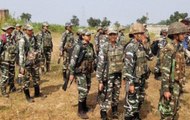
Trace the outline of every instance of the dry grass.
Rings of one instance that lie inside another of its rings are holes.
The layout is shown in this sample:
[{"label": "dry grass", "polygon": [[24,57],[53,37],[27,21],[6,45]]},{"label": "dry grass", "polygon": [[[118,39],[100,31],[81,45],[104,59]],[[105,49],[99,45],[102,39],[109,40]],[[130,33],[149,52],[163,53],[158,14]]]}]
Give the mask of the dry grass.
[{"label": "dry grass", "polygon": [[[41,91],[48,96],[46,99],[36,98],[34,103],[29,103],[26,101],[23,93],[16,93],[10,94],[10,98],[8,99],[0,97],[0,120],[77,120],[81,119],[77,117],[77,105],[78,93],[76,88],[76,84],[74,84],[69,88],[67,92],[64,92],[61,88],[63,82],[61,74],[61,65],[57,65],[58,51],[58,47],[60,42],[61,34],[53,34],[54,42],[54,50],[52,58],[52,69],[50,73],[47,73],[41,77]],[[159,98],[160,81],[155,81],[152,74],[147,82],[146,97],[143,107],[142,106],[141,115],[143,120],[159,120],[159,113],[157,110],[157,105]],[[90,113],[88,113],[90,120],[100,120],[99,109],[99,105],[96,104],[97,88],[97,80],[93,76],[92,83],[92,87],[87,101],[89,106],[94,110]],[[190,94],[186,93],[181,97],[182,101],[181,104],[181,108],[179,112],[180,114],[179,120],[190,120]],[[120,118],[122,118],[123,111],[123,107],[125,92],[123,88],[121,88],[120,101],[119,108],[120,114]],[[187,82],[186,89],[188,91],[190,91],[190,86]],[[151,71],[155,62],[151,62]],[[31,88],[32,92],[31,94],[33,95],[33,88]],[[190,78],[188,73],[188,79]],[[190,71],[188,67],[188,72]]]}]

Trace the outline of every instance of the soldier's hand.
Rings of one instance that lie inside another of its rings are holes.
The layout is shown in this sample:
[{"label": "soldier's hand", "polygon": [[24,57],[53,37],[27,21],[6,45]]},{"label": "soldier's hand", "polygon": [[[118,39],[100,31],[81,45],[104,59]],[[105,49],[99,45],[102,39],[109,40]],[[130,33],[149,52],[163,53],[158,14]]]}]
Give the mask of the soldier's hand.
[{"label": "soldier's hand", "polygon": [[134,85],[130,85],[129,87],[129,91],[132,93],[136,92],[135,91]]},{"label": "soldier's hand", "polygon": [[24,68],[22,67],[20,67],[20,72],[19,70],[20,74],[22,74],[23,76],[24,72]]},{"label": "soldier's hand", "polygon": [[103,83],[99,83],[99,91],[102,91],[104,86]]},{"label": "soldier's hand", "polygon": [[74,79],[74,75],[70,75],[69,78],[70,81],[73,81]]},{"label": "soldier's hand", "polygon": [[171,93],[169,92],[164,92],[164,96],[168,101],[170,99],[171,95]]}]

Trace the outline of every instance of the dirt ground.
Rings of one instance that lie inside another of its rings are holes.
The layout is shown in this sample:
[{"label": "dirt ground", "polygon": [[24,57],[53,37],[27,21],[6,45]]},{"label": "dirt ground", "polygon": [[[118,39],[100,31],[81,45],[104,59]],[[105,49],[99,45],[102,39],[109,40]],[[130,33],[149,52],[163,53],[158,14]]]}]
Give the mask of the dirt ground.
[{"label": "dirt ground", "polygon": [[[44,99],[40,98],[35,98],[35,103],[28,103],[25,99],[24,94],[18,92],[10,94],[10,98],[6,98],[0,97],[0,120],[77,120],[81,119],[77,115],[77,107],[78,93],[76,87],[77,87],[74,82],[69,89],[65,92],[61,89],[63,82],[61,72],[61,64],[57,64],[58,54],[58,47],[60,42],[61,34],[53,34],[54,42],[54,49],[52,57],[52,63],[51,72],[42,75],[40,83],[42,93],[46,94],[47,98]],[[159,120],[160,118],[157,108],[159,97],[160,81],[154,80],[152,73],[150,77],[147,81],[146,98],[141,110],[141,116],[143,120]],[[100,120],[100,116],[99,113],[100,109],[98,104],[96,104],[97,98],[97,87],[98,89],[97,83],[98,83],[95,77],[95,74],[93,74],[92,83],[92,87],[89,94],[87,102],[90,107],[92,108],[92,112],[88,113],[90,120]],[[181,101],[179,113],[179,120],[190,120],[190,96],[189,92],[190,90],[190,86],[189,81],[184,88],[188,91],[181,96]],[[119,108],[120,118],[122,120],[123,116],[123,112],[124,108],[123,108],[125,93],[123,86],[121,89],[120,100]],[[189,74],[190,70],[190,66],[187,69],[187,79],[188,81],[190,78]],[[151,70],[153,69],[154,61],[150,63]],[[31,93],[33,97],[33,88],[30,88],[32,92]],[[19,86],[16,87],[19,88]]]}]

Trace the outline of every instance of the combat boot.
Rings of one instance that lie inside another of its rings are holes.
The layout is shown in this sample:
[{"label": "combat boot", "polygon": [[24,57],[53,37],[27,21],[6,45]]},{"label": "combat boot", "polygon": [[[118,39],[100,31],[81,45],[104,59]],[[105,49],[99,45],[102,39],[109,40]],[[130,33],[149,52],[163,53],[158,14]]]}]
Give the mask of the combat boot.
[{"label": "combat boot", "polygon": [[86,99],[88,98],[85,98],[83,104],[83,108],[84,112],[90,112],[92,110],[87,106]]},{"label": "combat boot", "polygon": [[34,97],[39,97],[46,98],[47,96],[41,93],[40,94],[40,89],[39,85],[34,85]]},{"label": "combat boot", "polygon": [[31,98],[30,94],[29,89],[24,89],[25,96],[27,101],[31,103],[35,101]]},{"label": "combat boot", "polygon": [[89,119],[89,118],[86,113],[85,111],[84,113],[83,106],[83,102],[79,102],[78,105],[78,116],[82,119]]},{"label": "combat boot", "polygon": [[118,107],[116,106],[112,106],[112,118],[114,119],[118,119]]},{"label": "combat boot", "polygon": [[2,96],[8,98],[9,96],[10,95],[6,93],[6,87],[5,86],[1,86],[1,88]]},{"label": "combat boot", "polygon": [[16,92],[16,88],[14,84],[15,83],[11,83],[9,89],[10,94],[12,92]]},{"label": "combat boot", "polygon": [[101,119],[104,120],[108,120],[106,111],[101,111],[103,110],[100,111]]}]

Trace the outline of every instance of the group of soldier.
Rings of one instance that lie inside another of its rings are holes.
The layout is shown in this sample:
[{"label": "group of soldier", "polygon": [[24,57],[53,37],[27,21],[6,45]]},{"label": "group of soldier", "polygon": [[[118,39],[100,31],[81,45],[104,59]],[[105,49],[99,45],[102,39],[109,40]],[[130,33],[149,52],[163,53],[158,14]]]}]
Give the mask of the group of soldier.
[{"label": "group of soldier", "polygon": [[[93,33],[87,29],[79,29],[77,33],[77,40],[74,36],[71,23],[65,23],[65,31],[62,35],[60,46],[60,57],[58,63],[62,57],[63,59],[63,65],[62,72],[65,83],[76,81],[78,92],[78,116],[83,119],[89,119],[87,113],[92,110],[87,105],[87,99],[91,86],[91,75],[95,70],[98,83],[98,95],[97,100],[100,106],[100,114],[102,120],[108,120],[108,111],[111,106],[113,120],[114,119],[119,119],[119,113],[118,109],[120,89],[123,81],[126,92],[124,108],[125,110],[123,119],[128,120],[141,120],[139,113],[145,97],[145,90],[146,80],[148,79],[151,72],[147,62],[152,60],[154,56],[157,56],[157,61],[154,72],[155,79],[161,80],[160,99],[158,108],[160,112],[162,120],[173,120],[176,118],[179,107],[179,99],[182,92],[185,81],[185,70],[186,60],[189,56],[189,44],[184,48],[184,40],[188,38],[189,32],[188,26],[181,22],[176,22],[169,25],[168,30],[163,29],[160,33],[160,37],[155,44],[151,44],[150,37],[145,25],[138,23],[133,23],[130,27],[129,36],[130,40],[127,41],[124,33],[125,29],[122,25],[119,29],[115,26],[108,27],[99,27],[94,38],[95,44],[94,46],[90,41]],[[1,37],[0,45],[1,57],[1,69],[2,73],[1,86],[1,91],[3,96],[8,97],[8,93],[6,91],[6,85],[7,83],[10,87],[9,93],[16,90],[14,83],[15,67],[15,61],[19,66],[19,74],[24,80],[23,88],[26,98],[30,102],[34,102],[33,98],[30,95],[29,89],[30,81],[30,76],[32,76],[33,84],[35,92],[34,97],[47,97],[40,92],[39,82],[40,78],[39,73],[39,69],[41,64],[45,65],[46,71],[50,70],[51,53],[53,50],[52,38],[47,23],[43,23],[41,33],[34,35],[32,25],[26,25],[23,33],[19,30],[21,26],[17,23],[16,27],[17,29],[13,32],[15,26],[6,26],[1,29],[5,32]],[[65,91],[65,86],[62,87]]]},{"label": "group of soldier", "polygon": [[[22,30],[22,25],[18,24],[15,25],[17,26],[13,26],[7,23],[6,22],[2,28],[3,33],[4,32],[0,37],[0,49],[1,61],[0,59],[1,70],[2,74],[1,75],[0,85],[2,96],[7,97],[9,97],[9,93],[14,92],[16,91],[15,82],[14,83],[15,73],[15,66],[17,65],[19,66],[18,77],[18,82],[22,85],[22,89],[20,90],[23,90],[25,95],[28,102],[34,102],[33,97],[31,97],[29,87],[30,89],[30,79],[32,78],[33,82],[34,92],[34,97],[47,97],[41,93],[40,92],[40,88],[39,84],[40,76],[39,69],[41,65],[45,65],[46,67],[46,71],[48,72],[50,68],[51,53],[53,49],[52,39],[50,31],[48,29],[48,23],[44,22],[42,26],[41,32],[36,35],[34,35],[33,27],[29,24],[26,24]],[[7,86],[9,86],[9,91],[6,90]]]}]

